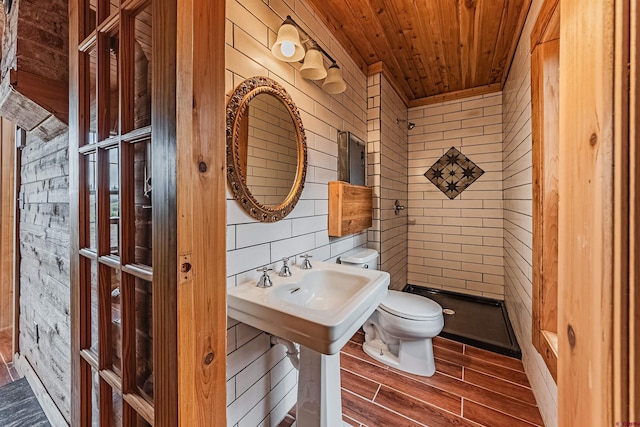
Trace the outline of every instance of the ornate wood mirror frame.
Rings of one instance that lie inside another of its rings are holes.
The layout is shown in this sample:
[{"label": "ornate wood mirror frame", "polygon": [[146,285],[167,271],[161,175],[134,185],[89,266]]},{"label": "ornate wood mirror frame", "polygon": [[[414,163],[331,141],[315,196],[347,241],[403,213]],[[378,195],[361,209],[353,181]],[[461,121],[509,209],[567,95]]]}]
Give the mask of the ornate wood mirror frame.
[{"label": "ornate wood mirror frame", "polygon": [[[303,189],[306,175],[307,159],[306,137],[299,111],[292,99],[283,87],[272,79],[265,77],[253,77],[245,80],[235,89],[227,105],[226,138],[227,179],[234,197],[242,206],[249,215],[262,222],[276,222],[286,217],[295,208]],[[242,159],[242,153],[246,153],[247,138],[242,130],[243,117],[248,114],[250,101],[260,94],[269,94],[280,100],[289,113],[295,127],[297,151],[297,168],[293,184],[287,196],[279,204],[271,206],[260,202],[252,193],[247,184],[246,170],[246,161]]]}]

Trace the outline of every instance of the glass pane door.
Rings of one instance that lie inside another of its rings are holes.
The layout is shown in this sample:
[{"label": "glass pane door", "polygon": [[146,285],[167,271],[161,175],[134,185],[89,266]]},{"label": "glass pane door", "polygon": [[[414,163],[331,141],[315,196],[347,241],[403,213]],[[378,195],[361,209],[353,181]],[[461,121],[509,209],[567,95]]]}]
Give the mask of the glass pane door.
[{"label": "glass pane door", "polygon": [[79,42],[80,76],[79,86],[81,117],[78,146],[79,272],[80,317],[87,320],[80,327],[80,354],[73,356],[81,358],[81,418],[83,426],[150,426],[154,424],[154,400],[152,308],[153,283],[152,258],[152,167],[151,103],[152,7],[151,0],[84,0],[81,11],[84,27],[80,33],[85,38]]}]

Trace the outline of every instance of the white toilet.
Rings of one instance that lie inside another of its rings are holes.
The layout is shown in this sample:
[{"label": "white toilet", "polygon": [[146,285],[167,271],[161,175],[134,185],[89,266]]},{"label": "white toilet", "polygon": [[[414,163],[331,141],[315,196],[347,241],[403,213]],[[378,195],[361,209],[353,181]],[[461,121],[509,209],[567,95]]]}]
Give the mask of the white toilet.
[{"label": "white toilet", "polygon": [[[432,343],[432,338],[440,333],[444,325],[442,309],[437,303],[424,297],[413,294],[391,290],[375,311],[363,325],[365,336],[364,351],[373,358],[385,364],[409,373],[425,376],[432,376],[435,371],[435,367]],[[372,249],[358,248],[340,257],[341,264],[359,266],[363,268],[377,269],[378,252]]]}]

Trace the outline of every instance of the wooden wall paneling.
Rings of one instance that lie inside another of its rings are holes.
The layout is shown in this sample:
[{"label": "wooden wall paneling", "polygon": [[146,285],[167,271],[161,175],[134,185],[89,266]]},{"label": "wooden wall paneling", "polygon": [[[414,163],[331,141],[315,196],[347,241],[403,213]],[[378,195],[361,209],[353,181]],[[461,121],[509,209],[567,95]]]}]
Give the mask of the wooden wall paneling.
[{"label": "wooden wall paneling", "polygon": [[[339,17],[342,16],[357,16],[361,17],[362,26],[353,26],[348,29],[350,33],[362,51],[377,51],[376,56],[387,56],[387,63],[396,82],[406,90],[412,91],[411,86],[412,82],[408,82],[407,79],[402,78],[402,71],[405,67],[414,68],[411,63],[404,58],[392,56],[392,53],[401,46],[400,42],[396,39],[386,37],[385,24],[381,22],[378,15],[375,11],[374,6],[371,2],[350,2],[332,1],[335,8],[334,14]],[[378,36],[374,38],[370,37],[369,29],[372,29]],[[363,46],[371,46],[366,50],[362,49]]]},{"label": "wooden wall paneling", "polygon": [[519,41],[531,6],[532,0],[524,0],[521,2],[514,2],[506,0],[504,4],[503,20],[501,26],[495,48],[495,52],[491,66],[491,72],[489,84],[498,83],[503,87],[506,81],[516,50]]},{"label": "wooden wall paneling", "polygon": [[153,46],[152,76],[152,137],[153,141],[152,160],[153,169],[152,216],[153,225],[152,230],[154,275],[153,280],[153,331],[163,331],[154,335],[153,348],[155,416],[155,427],[174,427],[178,425],[178,374],[177,351],[177,264],[177,216],[176,129],[177,45],[177,0],[153,2],[152,34]]},{"label": "wooden wall paneling", "polygon": [[[479,64],[479,36],[480,11],[476,6],[475,1],[465,4],[458,3],[459,36],[460,40],[459,46],[461,66],[460,82],[466,87],[472,87],[474,84],[476,71]],[[493,21],[496,26],[500,26],[500,20],[495,19],[495,15]]]},{"label": "wooden wall paneling", "polygon": [[15,172],[15,125],[3,117],[0,123],[0,140],[1,144],[0,151],[1,172],[0,183],[1,210],[0,215],[0,331],[13,329],[14,291],[14,273],[13,269],[15,240],[14,233],[15,211],[15,182],[14,178]]},{"label": "wooden wall paneling", "polygon": [[462,87],[455,87],[455,80],[462,84],[461,77],[462,73],[457,70],[460,66],[461,62],[458,56],[460,41],[460,33],[457,18],[457,10],[447,5],[443,7],[442,2],[425,2],[425,7],[415,12],[420,14],[427,41],[435,46],[435,57],[429,57],[428,62],[432,67],[431,71],[434,76],[434,84],[430,91],[421,93],[422,96],[411,96],[410,99],[419,98],[462,89]]},{"label": "wooden wall paneling", "polygon": [[378,62],[384,62],[389,68],[395,86],[401,88],[407,100],[419,100],[435,95],[486,86],[495,83],[502,87],[506,78],[527,15],[531,4],[531,0],[462,1],[454,2],[447,0],[421,1],[399,0],[354,0],[347,2],[336,0],[310,0],[311,6],[322,21],[326,23],[332,32],[357,64],[365,63],[363,70]]},{"label": "wooden wall paneling", "polygon": [[[333,34],[337,34],[341,31],[343,24],[336,16],[340,16],[338,10],[333,5],[332,0],[328,0],[326,7],[318,7],[315,3],[311,2],[309,5],[316,13],[319,20],[325,24],[329,31]],[[362,55],[363,51],[354,41],[357,36],[359,40],[368,43],[372,43],[361,30],[360,35],[356,36],[352,34],[351,37],[347,37],[343,40],[341,40],[341,44],[345,50],[363,72],[366,72],[369,61],[365,60]],[[380,58],[376,58],[373,62],[378,62]],[[338,2],[341,6],[344,2]]]},{"label": "wooden wall paneling", "polygon": [[614,425],[617,420],[613,419],[613,350],[613,271],[614,248],[613,243],[613,161],[614,143],[613,118],[614,68],[614,0],[562,0],[560,38],[562,45],[560,53],[560,188],[561,200],[559,220],[559,347],[558,374],[559,426],[588,425],[601,426]]},{"label": "wooden wall paneling", "polygon": [[[438,58],[431,45],[426,46],[422,32],[425,28],[425,23],[421,22],[420,15],[414,13],[409,1],[403,0],[389,3],[384,0],[373,0],[364,3],[368,5],[368,14],[375,25],[379,25],[381,30],[392,49],[390,52],[383,52],[380,56],[394,57],[395,61],[390,64],[394,69],[395,76],[393,81],[403,80],[410,86],[412,92],[425,92],[435,85],[439,75],[437,68],[438,64]],[[392,55],[396,49],[404,49],[414,52],[429,52],[430,60],[416,61],[409,56],[399,55]],[[411,78],[407,79],[402,77],[402,70],[411,74]],[[386,9],[386,13],[375,13]],[[431,22],[427,25],[435,25],[435,22]],[[396,32],[390,29],[399,29]],[[380,45],[375,47],[379,49]]]},{"label": "wooden wall paneling", "polygon": [[193,0],[178,0],[177,62],[179,78],[177,88],[177,170],[178,250],[179,268],[173,272],[179,278],[178,299],[178,372],[179,424],[185,426],[226,426],[226,260],[225,89],[225,1]]}]

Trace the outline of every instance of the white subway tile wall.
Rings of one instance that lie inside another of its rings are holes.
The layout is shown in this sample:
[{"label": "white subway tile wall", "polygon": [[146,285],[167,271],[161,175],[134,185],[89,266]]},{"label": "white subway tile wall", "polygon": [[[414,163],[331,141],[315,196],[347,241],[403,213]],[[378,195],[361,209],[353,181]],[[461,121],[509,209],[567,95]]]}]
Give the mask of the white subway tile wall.
[{"label": "white subway tile wall", "polygon": [[503,114],[504,134],[503,155],[504,173],[504,247],[505,269],[505,299],[512,324],[523,354],[523,363],[542,416],[547,427],[557,426],[557,387],[544,362],[532,344],[531,330],[532,324],[532,169],[531,142],[530,35],[542,5],[542,0],[533,0],[503,92]]},{"label": "white subway tile wall", "polygon": [[[280,269],[283,257],[294,257],[306,253],[313,255],[313,260],[334,260],[349,249],[367,244],[367,233],[336,239],[328,237],[328,182],[337,179],[337,131],[346,130],[365,140],[367,136],[367,79],[303,0],[227,0],[226,47],[226,91],[228,96],[243,79],[254,76],[267,76],[282,84],[299,108],[307,137],[308,165],[306,182],[300,201],[289,217],[275,224],[258,223],[246,214],[227,192],[227,288],[249,280],[258,280],[257,267],[268,266]],[[296,402],[297,373],[286,356],[283,346],[271,347],[268,334],[228,318],[227,401],[228,426],[276,426]],[[300,63],[287,64],[274,58],[269,50],[286,15],[291,16],[338,61],[348,88],[342,95],[331,96],[322,91],[318,83],[302,79],[299,73]]]},{"label": "white subway tile wall", "polygon": [[407,221],[408,215],[406,209],[395,216],[394,203],[397,199],[401,205],[407,206],[407,109],[402,100],[382,74],[368,76],[368,173],[369,185],[373,187],[374,197],[373,226],[368,233],[369,246],[376,249],[380,253],[379,268],[390,273],[391,277],[390,288],[400,290],[407,284]]},{"label": "white subway tile wall", "polygon": [[[408,283],[481,296],[503,299],[504,290],[503,242],[502,159],[502,93],[494,93],[409,109],[408,118],[417,126],[408,132],[408,200]],[[452,145],[486,172],[452,201],[446,196],[423,175]]]}]

